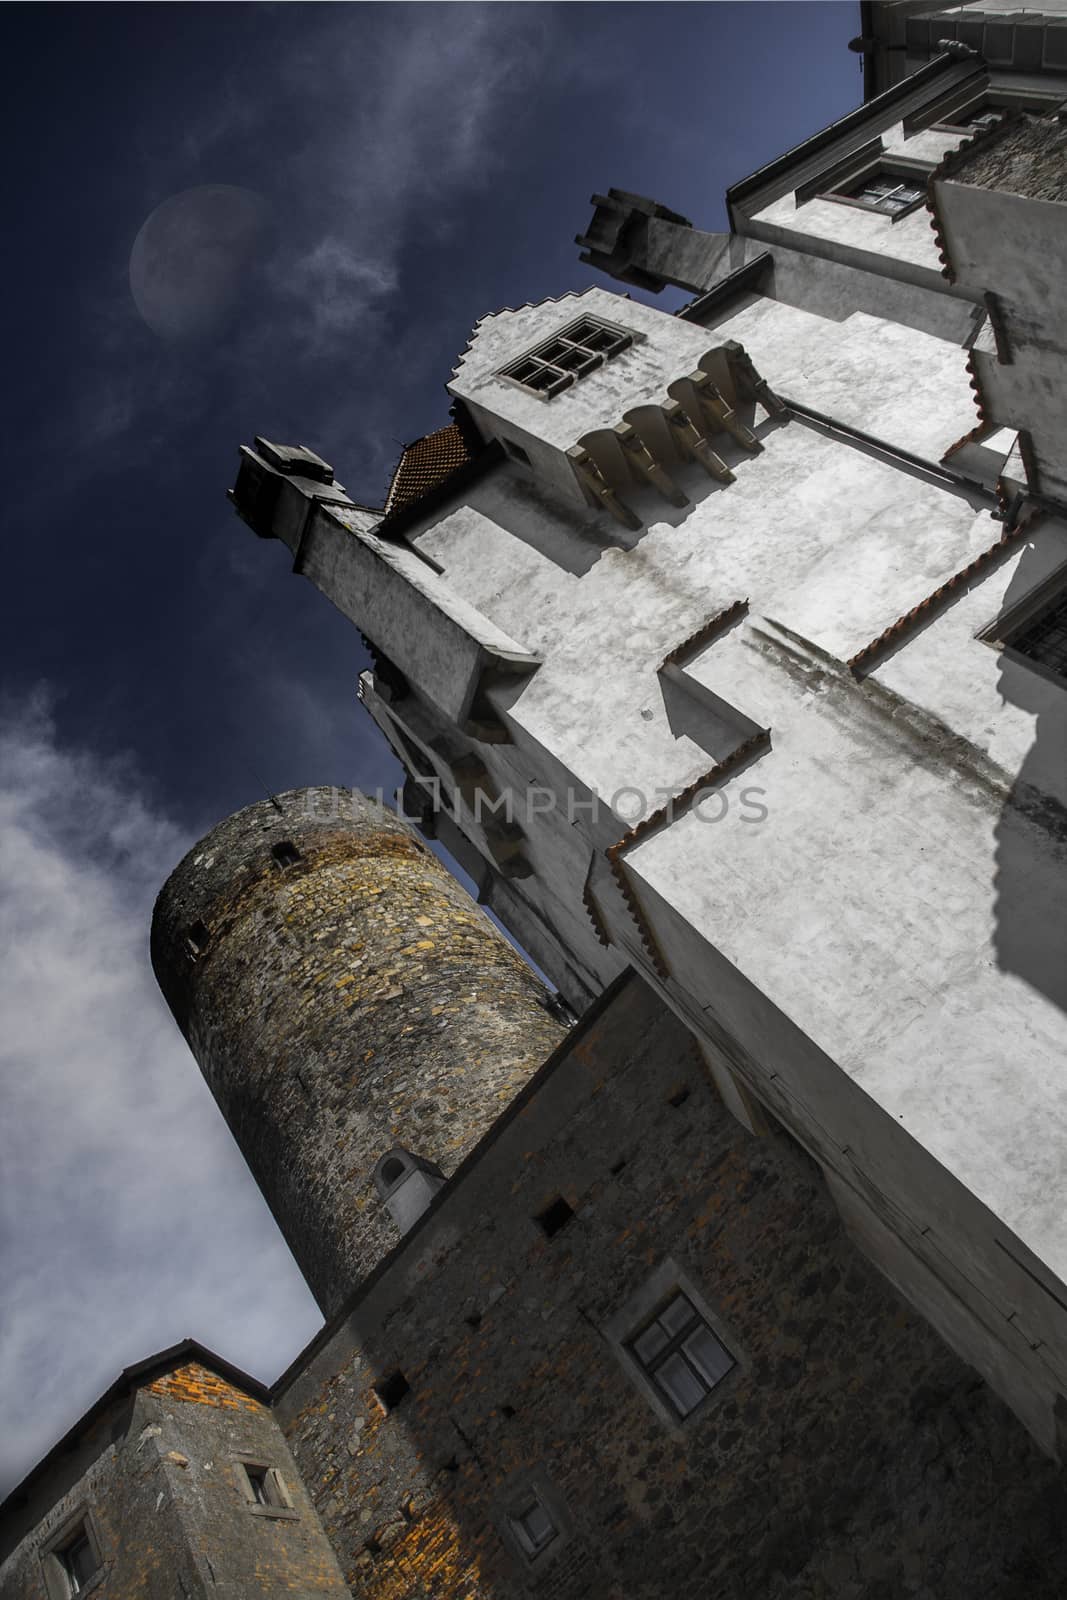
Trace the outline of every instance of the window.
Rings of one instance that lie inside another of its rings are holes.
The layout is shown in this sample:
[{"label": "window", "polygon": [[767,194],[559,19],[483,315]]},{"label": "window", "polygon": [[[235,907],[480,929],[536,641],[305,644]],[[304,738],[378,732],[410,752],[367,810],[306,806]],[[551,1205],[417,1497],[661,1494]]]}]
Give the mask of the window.
[{"label": "window", "polygon": [[280,870],[284,871],[298,863],[301,858],[300,853],[291,841],[282,841],[272,846],[271,854],[274,865]]},{"label": "window", "polygon": [[954,115],[946,126],[950,127],[953,131],[959,129],[971,134],[988,131],[1000,125],[1008,114],[1007,109],[987,106],[983,109],[981,101],[979,103]]},{"label": "window", "polygon": [[206,952],[210,939],[210,934],[208,929],[202,921],[196,921],[188,929],[186,935],[186,947],[190,960],[195,961]]},{"label": "window", "polygon": [[529,1497],[509,1518],[515,1540],[526,1557],[531,1560],[537,1557],[559,1537],[559,1530],[543,1502],[533,1491]]},{"label": "window", "polygon": [[976,638],[1006,653],[1062,688],[1067,686],[1067,563],[1061,563],[1033,588],[1016,601],[1007,605],[996,618],[977,632]]},{"label": "window", "polygon": [[374,1385],[374,1392],[383,1411],[388,1414],[397,1408],[410,1391],[410,1386],[403,1373],[398,1370]]},{"label": "window", "polygon": [[899,215],[922,203],[926,194],[923,174],[909,173],[884,166],[879,166],[858,177],[854,177],[832,194],[830,198],[846,201],[862,208],[893,216]]},{"label": "window", "polygon": [[680,1420],[687,1418],[734,1365],[734,1359],[717,1338],[685,1293],[677,1290],[628,1343],[628,1352]]},{"label": "window", "polygon": [[274,1503],[271,1497],[269,1481],[269,1470],[265,1467],[248,1465],[245,1469],[253,1500],[260,1505],[268,1506]]},{"label": "window", "polygon": [[539,1224],[547,1237],[552,1238],[559,1232],[574,1215],[573,1209],[561,1195],[555,1199],[535,1219]]},{"label": "window", "polygon": [[86,1528],[83,1524],[72,1540],[56,1553],[70,1595],[81,1593],[100,1569],[100,1564]]},{"label": "window", "polygon": [[239,1485],[250,1510],[258,1514],[272,1517],[293,1518],[298,1515],[294,1509],[283,1478],[277,1469],[250,1456],[239,1456],[237,1460]]},{"label": "window", "polygon": [[543,1466],[532,1466],[527,1463],[506,1487],[493,1513],[494,1520],[514,1558],[522,1568],[536,1570],[539,1577],[544,1568],[551,1566],[567,1546],[573,1530],[567,1506],[559,1489]]},{"label": "window", "polygon": [[87,1514],[83,1511],[74,1521],[67,1521],[41,1552],[46,1591],[50,1600],[63,1600],[95,1590],[98,1582],[105,1574],[97,1542]]},{"label": "window", "polygon": [[498,374],[547,399],[566,388],[629,347],[634,342],[631,335],[589,316],[572,323],[519,360],[502,369]]},{"label": "window", "polygon": [[1063,679],[1067,679],[1067,590],[1064,590],[1046,606],[1006,636],[1004,643]]}]

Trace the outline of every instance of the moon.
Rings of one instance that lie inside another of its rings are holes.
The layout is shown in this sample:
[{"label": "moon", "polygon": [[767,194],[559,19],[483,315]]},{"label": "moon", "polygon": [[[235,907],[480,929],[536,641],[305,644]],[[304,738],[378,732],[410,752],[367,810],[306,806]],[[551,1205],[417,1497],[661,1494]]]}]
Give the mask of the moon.
[{"label": "moon", "polygon": [[205,185],[179,192],[161,203],[144,222],[132,246],[129,270],[131,293],[140,316],[158,336],[169,341],[193,340],[218,331],[236,308],[264,243],[270,211],[264,198],[252,190],[230,185]]}]

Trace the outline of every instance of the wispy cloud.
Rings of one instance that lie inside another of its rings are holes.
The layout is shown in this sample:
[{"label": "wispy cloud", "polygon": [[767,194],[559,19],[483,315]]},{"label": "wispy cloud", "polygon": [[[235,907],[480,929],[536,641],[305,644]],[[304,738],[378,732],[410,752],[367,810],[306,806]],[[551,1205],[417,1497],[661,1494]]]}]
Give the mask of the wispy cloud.
[{"label": "wispy cloud", "polygon": [[0,1013],[5,1017],[0,1049],[6,1115],[0,1127],[0,1237],[3,1253],[4,1319],[0,1329],[0,1391],[5,1424],[0,1452],[3,1485],[16,1480],[125,1365],[190,1333],[265,1378],[273,1377],[318,1325],[318,1314],[156,989],[148,962],[147,933],[152,903],[164,877],[190,842],[142,793],[134,766],[58,746],[44,694],[0,713]]},{"label": "wispy cloud", "polygon": [[[555,24],[552,8],[446,5],[423,7],[323,7],[303,11],[300,45],[279,51],[276,41],[259,41],[265,59],[242,87],[224,77],[218,101],[188,118],[180,141],[166,152],[138,144],[145,169],[135,179],[156,208],[181,191],[216,184],[236,168],[273,208],[276,233],[255,282],[250,280],[239,322],[209,347],[214,370],[240,385],[265,364],[292,370],[309,362],[369,360],[389,332],[390,313],[397,308],[406,252],[418,248],[422,270],[435,241],[449,236],[464,199],[499,176],[519,126],[534,117],[533,88]],[[127,284],[87,287],[96,335],[87,342],[90,376],[89,429],[95,447],[159,409],[162,376],[172,415],[180,413],[173,366],[164,372],[139,338]],[[159,263],[158,296],[165,298],[167,266],[173,272],[179,334],[189,301],[200,315],[213,287],[205,283],[201,295],[176,240],[169,238]],[[188,206],[190,229],[202,226],[198,209]],[[213,260],[217,276],[226,241],[221,239]]]}]

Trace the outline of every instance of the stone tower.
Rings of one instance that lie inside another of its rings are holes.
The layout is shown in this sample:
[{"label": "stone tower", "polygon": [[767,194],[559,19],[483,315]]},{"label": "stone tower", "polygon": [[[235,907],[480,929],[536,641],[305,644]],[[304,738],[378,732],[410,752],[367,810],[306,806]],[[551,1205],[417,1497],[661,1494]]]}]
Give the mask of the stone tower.
[{"label": "stone tower", "polygon": [[381,1156],[398,1146],[450,1173],[559,1042],[563,1028],[544,1010],[544,991],[521,959],[408,826],[380,805],[350,791],[305,788],[250,806],[220,823],[177,865],[158,898],[152,924],[151,958],[161,989],[324,1314],[330,1316],[396,1241],[396,1228],[372,1181]]}]

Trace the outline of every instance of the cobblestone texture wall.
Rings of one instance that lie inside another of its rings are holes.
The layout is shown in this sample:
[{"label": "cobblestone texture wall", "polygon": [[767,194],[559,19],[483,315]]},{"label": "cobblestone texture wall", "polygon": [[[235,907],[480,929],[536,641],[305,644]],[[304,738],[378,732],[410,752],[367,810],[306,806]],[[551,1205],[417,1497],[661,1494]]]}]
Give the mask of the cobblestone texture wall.
[{"label": "cobblestone texture wall", "polygon": [[1067,201],[1067,129],[1052,118],[1022,117],[997,138],[981,142],[974,152],[952,169],[951,176],[954,181],[1011,193],[1030,198],[1058,202]]},{"label": "cobblestone texture wall", "polygon": [[345,791],[305,789],[250,807],[221,823],[178,866],[159,897],[153,921],[152,954],[157,978],[246,1159],[320,1304],[329,1315],[396,1240],[397,1234],[373,1189],[370,1176],[378,1158],[397,1143],[451,1171],[557,1044],[563,1031],[538,1002],[545,992],[513,949],[407,825],[373,802]]},{"label": "cobblestone texture wall", "polygon": [[[1059,1600],[1067,1584],[1064,1481],[1003,1406],[861,1259],[844,1234],[817,1169],[783,1132],[756,1140],[739,1129],[708,1086],[687,1034],[634,979],[575,1033],[446,1197],[282,1388],[276,1408],[354,1594],[369,1600],[508,1600],[535,1593],[557,1600],[661,1600],[694,1593],[726,1600],[994,1600]],[[669,1259],[706,1300],[739,1364],[689,1425],[669,1428],[654,1411],[605,1331],[610,1318]],[[567,1525],[555,1559],[528,1570],[500,1534],[509,1495],[538,1475],[560,1498]],[[534,1219],[560,1194],[575,1213],[551,1238]],[[400,1371],[411,1390],[386,1414],[374,1387]]]},{"label": "cobblestone texture wall", "polygon": [[[98,1448],[90,1465],[68,1484],[52,1482],[53,1503],[0,1569],[1,1600],[50,1600],[44,1563],[50,1538],[74,1515],[89,1515],[103,1565],[103,1578],[93,1588],[105,1600],[243,1600],[247,1597],[287,1594],[303,1600],[348,1596],[338,1565],[270,1409],[206,1370],[193,1364],[155,1381],[96,1423]],[[288,1517],[253,1512],[238,1478],[243,1471],[234,1453],[249,1455],[281,1472],[292,1507]],[[39,1490],[48,1499],[49,1483]]]}]

